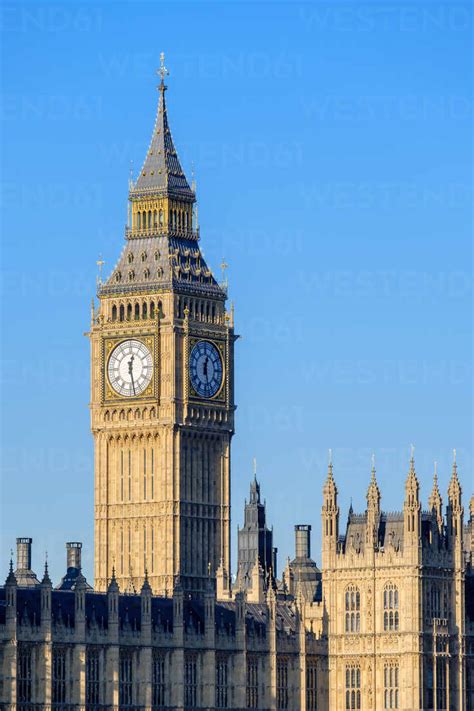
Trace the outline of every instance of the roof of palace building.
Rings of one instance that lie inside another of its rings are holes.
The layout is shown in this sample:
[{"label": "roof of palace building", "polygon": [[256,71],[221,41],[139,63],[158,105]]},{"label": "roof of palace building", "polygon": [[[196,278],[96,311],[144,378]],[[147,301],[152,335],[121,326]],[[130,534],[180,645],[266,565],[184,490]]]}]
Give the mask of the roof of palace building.
[{"label": "roof of palace building", "polygon": [[[41,587],[34,588],[17,588],[17,619],[19,624],[33,627],[41,625]],[[51,623],[56,628],[75,628],[75,594],[68,590],[51,590]],[[88,629],[108,629],[108,606],[106,593],[85,591],[85,611],[86,625]],[[141,594],[119,594],[119,628],[123,631],[139,631],[141,627]],[[171,633],[173,629],[173,599],[155,596],[151,597],[151,618],[153,629]],[[185,598],[183,604],[183,624],[186,632],[202,633],[205,627],[204,606],[199,598]],[[246,603],[246,624],[248,633],[264,637],[268,620],[268,611],[265,603]],[[215,626],[218,633],[231,635],[235,633],[235,610],[236,602],[215,602]],[[296,616],[291,602],[277,601],[276,630],[288,634],[294,633],[296,628]],[[5,624],[5,586],[0,588],[0,624]]]},{"label": "roof of palace building", "polygon": [[[378,544],[381,548],[385,548],[390,544],[397,550],[403,548],[404,530],[404,517],[403,512],[381,512],[379,517],[378,536]],[[345,547],[351,545],[359,552],[363,552],[365,548],[367,517],[367,512],[360,514],[352,512],[352,507],[349,512],[347,524],[346,533],[339,537],[339,542]],[[432,514],[424,510],[421,514],[421,536],[422,540],[429,541],[430,537],[430,530],[432,522]]]}]

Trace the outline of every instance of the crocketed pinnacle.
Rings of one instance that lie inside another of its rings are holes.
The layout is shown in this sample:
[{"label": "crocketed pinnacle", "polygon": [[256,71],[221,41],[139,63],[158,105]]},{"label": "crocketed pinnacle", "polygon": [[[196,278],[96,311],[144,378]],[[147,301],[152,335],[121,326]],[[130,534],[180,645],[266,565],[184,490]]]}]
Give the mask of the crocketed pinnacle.
[{"label": "crocketed pinnacle", "polygon": [[376,480],[376,476],[375,462],[374,457],[372,461],[371,480],[368,489],[367,494],[367,498],[368,508],[373,508],[378,509],[379,507],[381,497],[379,488]]},{"label": "crocketed pinnacle", "polygon": [[180,199],[195,201],[195,195],[188,183],[181,166],[173,141],[168,121],[165,93],[167,88],[164,82],[164,76],[165,72],[162,59],[162,68],[160,72],[162,77],[159,87],[159,96],[157,112],[151,141],[140,173],[130,191],[130,195],[151,194],[163,194]]},{"label": "crocketed pinnacle", "polygon": [[145,569],[145,575],[143,584],[141,588],[141,593],[151,593],[151,588],[148,577],[148,571],[149,570]]},{"label": "crocketed pinnacle", "polygon": [[107,591],[109,593],[113,592],[114,593],[119,593],[119,587],[116,578],[115,572],[115,568],[113,565],[112,570],[112,574],[110,582],[108,586]]},{"label": "crocketed pinnacle", "polygon": [[438,484],[438,480],[436,462],[435,463],[435,468],[433,478],[433,485],[431,493],[429,499],[429,507],[430,511],[436,510],[437,512],[442,506],[442,500]]},{"label": "crocketed pinnacle", "polygon": [[12,558],[10,558],[10,562],[9,573],[6,579],[5,584],[8,585],[16,585],[17,581],[13,570],[13,562]]},{"label": "crocketed pinnacle", "polygon": [[448,497],[452,507],[461,507],[461,501],[462,493],[457,471],[456,450],[453,450],[453,459],[452,472],[450,481],[448,489]]},{"label": "crocketed pinnacle", "polygon": [[51,586],[52,584],[49,574],[47,561],[46,559],[45,563],[43,579],[42,578],[41,585],[44,586]]}]

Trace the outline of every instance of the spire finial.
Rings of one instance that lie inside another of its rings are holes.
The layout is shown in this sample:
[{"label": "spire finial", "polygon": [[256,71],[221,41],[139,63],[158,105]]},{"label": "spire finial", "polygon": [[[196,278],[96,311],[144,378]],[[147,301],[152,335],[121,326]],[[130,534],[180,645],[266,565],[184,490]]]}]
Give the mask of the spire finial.
[{"label": "spire finial", "polygon": [[412,443],[411,445],[411,451],[410,462],[413,463],[414,463],[414,457],[415,447]]},{"label": "spire finial", "polygon": [[255,457],[253,459],[253,466],[254,480],[256,480],[257,470],[257,461]]},{"label": "spire finial", "polygon": [[99,287],[102,283],[102,269],[105,262],[102,258],[102,254],[99,254],[99,258],[96,263],[98,267],[98,270],[97,283]]},{"label": "spire finial", "polygon": [[160,91],[164,91],[166,88],[164,81],[165,80],[165,76],[169,76],[169,72],[165,65],[165,56],[164,52],[160,52],[160,67],[157,71],[157,73],[161,78],[160,86],[159,87]]},{"label": "spire finial", "polygon": [[220,266],[222,271],[222,286],[225,288],[229,287],[228,286],[228,280],[226,275],[226,271],[228,267],[228,265],[223,256],[222,261]]},{"label": "spire finial", "polygon": [[328,451],[328,479],[332,481],[333,475],[333,461],[332,450],[331,447]]},{"label": "spire finial", "polygon": [[434,464],[434,481],[436,484],[438,479],[437,476],[437,462],[435,459]]},{"label": "spire finial", "polygon": [[457,452],[456,454],[456,449],[453,449],[453,465],[456,465],[456,458]]},{"label": "spire finial", "polygon": [[376,471],[375,466],[375,453],[373,453],[372,456],[372,467],[371,471],[372,475],[372,481],[375,481],[375,475]]}]

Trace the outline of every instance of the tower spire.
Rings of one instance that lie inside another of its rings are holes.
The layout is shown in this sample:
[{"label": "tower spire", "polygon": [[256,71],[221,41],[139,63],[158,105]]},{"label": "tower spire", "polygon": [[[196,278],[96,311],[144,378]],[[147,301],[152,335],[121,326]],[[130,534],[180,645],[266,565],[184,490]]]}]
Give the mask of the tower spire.
[{"label": "tower spire", "polygon": [[152,137],[146,157],[139,175],[134,185],[130,190],[130,199],[137,199],[141,197],[162,195],[191,203],[195,202],[195,196],[188,183],[181,166],[173,141],[168,122],[165,94],[167,88],[164,77],[170,74],[164,63],[164,53],[160,54],[160,67],[156,72],[160,77],[158,107]]}]

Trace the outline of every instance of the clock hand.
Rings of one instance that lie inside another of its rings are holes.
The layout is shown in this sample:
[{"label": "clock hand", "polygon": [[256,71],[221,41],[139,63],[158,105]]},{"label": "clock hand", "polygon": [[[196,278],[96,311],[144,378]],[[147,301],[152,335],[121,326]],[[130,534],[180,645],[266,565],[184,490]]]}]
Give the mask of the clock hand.
[{"label": "clock hand", "polygon": [[134,395],[136,395],[134,380],[133,375],[133,365],[134,355],[132,355],[130,360],[128,362],[128,368],[131,379],[133,391]]}]

